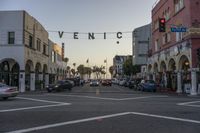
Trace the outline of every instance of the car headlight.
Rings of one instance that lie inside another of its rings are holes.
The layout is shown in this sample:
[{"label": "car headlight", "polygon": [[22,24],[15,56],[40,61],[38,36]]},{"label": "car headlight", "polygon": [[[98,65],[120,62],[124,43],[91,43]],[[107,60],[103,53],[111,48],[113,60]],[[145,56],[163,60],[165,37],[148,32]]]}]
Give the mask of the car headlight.
[{"label": "car headlight", "polygon": [[60,86],[57,85],[54,87],[58,88]]}]

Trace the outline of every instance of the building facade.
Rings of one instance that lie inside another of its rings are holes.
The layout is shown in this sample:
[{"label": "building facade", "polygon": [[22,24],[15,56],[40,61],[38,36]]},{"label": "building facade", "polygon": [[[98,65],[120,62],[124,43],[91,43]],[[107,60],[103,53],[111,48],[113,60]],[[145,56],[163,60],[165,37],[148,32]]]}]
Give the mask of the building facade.
[{"label": "building facade", "polygon": [[49,63],[49,46],[48,33],[42,25],[34,18],[24,11],[0,11],[0,81],[12,86],[18,86],[20,92],[32,90],[40,89],[44,88],[44,86],[49,84],[49,70],[50,72]]},{"label": "building facade", "polygon": [[[170,88],[174,91],[181,93],[189,93],[192,95],[196,95],[198,92],[198,76],[199,66],[200,62],[197,57],[197,51],[200,47],[200,14],[199,16],[200,8],[200,0],[160,0],[155,6],[152,11],[152,43],[151,56],[148,60],[148,72],[154,80],[158,82],[158,83],[162,83],[165,87]],[[159,29],[159,18],[166,18],[166,32],[160,33],[158,27]],[[188,32],[171,32],[171,27],[186,27]]]},{"label": "building facade", "polygon": [[118,55],[116,55],[113,59],[113,73],[114,77],[120,78],[124,76],[123,67],[124,62],[130,57],[132,56]]},{"label": "building facade", "polygon": [[64,62],[63,59],[63,55],[61,54],[64,54],[62,49],[63,49],[61,46],[55,43],[50,40],[49,41],[49,61],[48,65],[49,71],[49,83],[51,84],[58,80],[61,80],[67,78],[67,62]]},{"label": "building facade", "polygon": [[150,46],[151,30],[151,24],[150,24],[137,28],[134,30],[132,35],[133,35],[132,50],[133,54],[132,52],[133,58],[133,65],[145,65],[147,64],[148,54],[148,50]]}]

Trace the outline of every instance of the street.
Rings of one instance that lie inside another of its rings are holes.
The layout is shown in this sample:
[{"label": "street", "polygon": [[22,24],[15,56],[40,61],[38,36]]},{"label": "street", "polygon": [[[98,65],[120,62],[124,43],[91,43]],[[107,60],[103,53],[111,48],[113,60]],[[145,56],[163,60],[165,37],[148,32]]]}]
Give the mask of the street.
[{"label": "street", "polygon": [[15,98],[11,98],[5,101],[0,99],[0,132],[22,133],[25,132],[48,133],[123,133],[189,133],[199,133],[200,129],[200,101],[199,96],[191,97],[192,96],[170,95],[163,93],[143,92],[131,90],[131,89],[114,85],[111,87],[103,87],[105,86],[93,87],[86,86],[80,87],[74,87],[71,92],[67,91],[57,93],[37,92],[32,92],[22,93]]}]

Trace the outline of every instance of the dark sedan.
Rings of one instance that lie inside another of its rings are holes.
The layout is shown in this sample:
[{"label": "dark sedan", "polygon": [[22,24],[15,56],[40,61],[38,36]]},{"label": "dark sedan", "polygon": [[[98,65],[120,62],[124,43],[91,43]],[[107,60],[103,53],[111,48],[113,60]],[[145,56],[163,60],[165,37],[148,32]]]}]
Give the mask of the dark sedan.
[{"label": "dark sedan", "polygon": [[57,91],[62,91],[67,89],[67,90],[71,91],[71,90],[73,86],[72,82],[69,80],[60,80],[58,81],[54,84],[49,84],[51,85],[46,86],[46,88],[48,92]]},{"label": "dark sedan", "polygon": [[107,79],[102,80],[102,83],[100,83],[104,86],[111,86],[112,84],[111,80]]},{"label": "dark sedan", "polygon": [[13,97],[17,96],[18,92],[17,87],[12,87],[5,84],[0,83],[0,98],[3,98],[5,100],[9,98],[9,97]]},{"label": "dark sedan", "polygon": [[145,80],[144,83],[140,83],[139,88],[141,91],[149,91],[156,92],[157,87],[157,83],[156,85],[155,81],[151,80]]},{"label": "dark sedan", "polygon": [[90,85],[91,86],[99,86],[99,81],[97,80],[91,80]]}]

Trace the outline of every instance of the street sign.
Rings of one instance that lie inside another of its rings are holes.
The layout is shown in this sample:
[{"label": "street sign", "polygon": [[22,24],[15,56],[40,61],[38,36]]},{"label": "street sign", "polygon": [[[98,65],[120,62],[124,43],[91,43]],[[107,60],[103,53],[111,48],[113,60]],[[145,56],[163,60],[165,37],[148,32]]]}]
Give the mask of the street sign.
[{"label": "street sign", "polygon": [[186,32],[187,30],[187,28],[185,27],[171,27],[171,32]]}]

